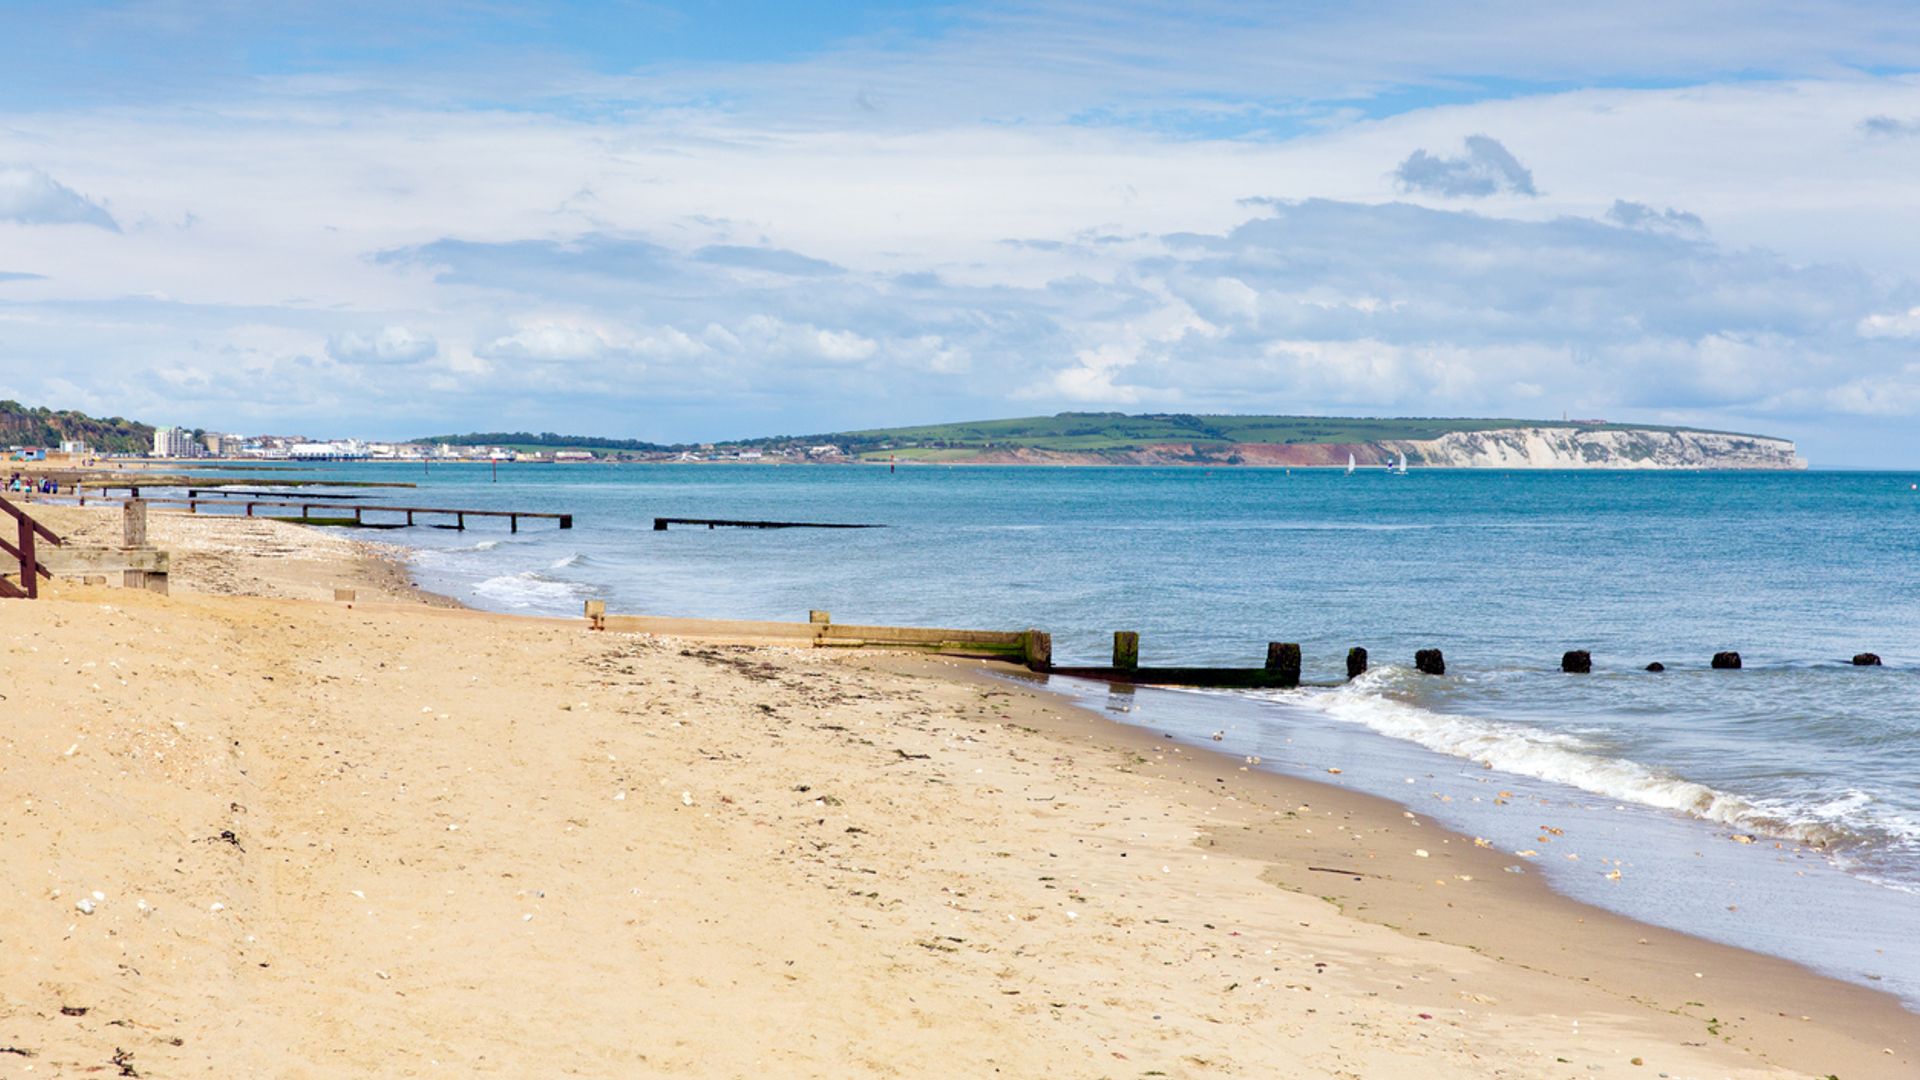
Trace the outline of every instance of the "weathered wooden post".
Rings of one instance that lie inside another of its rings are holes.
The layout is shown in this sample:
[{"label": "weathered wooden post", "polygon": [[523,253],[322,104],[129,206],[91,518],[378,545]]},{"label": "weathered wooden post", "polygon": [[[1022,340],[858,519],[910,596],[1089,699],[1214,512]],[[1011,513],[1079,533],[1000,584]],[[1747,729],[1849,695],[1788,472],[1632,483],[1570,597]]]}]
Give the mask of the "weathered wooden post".
[{"label": "weathered wooden post", "polygon": [[1113,667],[1120,670],[1136,670],[1139,665],[1139,636],[1138,632],[1116,631],[1113,636]]},{"label": "weathered wooden post", "polygon": [[1300,645],[1296,643],[1271,642],[1268,646],[1265,668],[1275,677],[1277,684],[1283,687],[1297,687],[1301,681],[1302,657]]},{"label": "weathered wooden post", "polygon": [[1586,650],[1571,650],[1564,653],[1561,663],[1561,669],[1564,673],[1577,674],[1590,674],[1592,669],[1591,653]]},{"label": "weathered wooden post", "polygon": [[1735,670],[1743,668],[1740,654],[1736,651],[1724,651],[1714,654],[1711,661],[1711,668],[1719,670]]},{"label": "weathered wooden post", "polygon": [[148,504],[143,500],[131,499],[123,504],[123,546],[129,548],[145,548],[148,542],[147,517]]},{"label": "weathered wooden post", "polygon": [[590,624],[590,630],[604,630],[606,605],[605,600],[585,600],[584,605],[584,613]]},{"label": "weathered wooden post", "polygon": [[1351,680],[1356,678],[1368,671],[1368,651],[1362,647],[1354,647],[1349,650],[1346,660],[1347,678]]},{"label": "weathered wooden post", "polygon": [[1851,662],[1853,666],[1882,666],[1882,660],[1878,655],[1870,652],[1855,654]]},{"label": "weathered wooden post", "polygon": [[1029,669],[1038,672],[1048,671],[1051,667],[1051,638],[1049,633],[1035,629],[1029,629],[1023,636],[1023,657]]},{"label": "weathered wooden post", "polygon": [[809,611],[809,623],[814,624],[825,625],[830,623],[830,612],[818,609]]},{"label": "weathered wooden post", "polygon": [[1415,653],[1415,667],[1419,672],[1429,675],[1444,675],[1446,670],[1444,658],[1442,651],[1438,649],[1421,649]]}]

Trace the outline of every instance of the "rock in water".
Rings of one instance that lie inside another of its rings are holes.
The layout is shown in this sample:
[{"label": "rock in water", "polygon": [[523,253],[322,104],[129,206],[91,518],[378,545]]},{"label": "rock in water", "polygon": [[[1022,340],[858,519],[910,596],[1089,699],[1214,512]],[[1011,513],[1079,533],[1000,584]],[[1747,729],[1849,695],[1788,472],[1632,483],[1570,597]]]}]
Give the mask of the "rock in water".
[{"label": "rock in water", "polygon": [[1647,672],[1663,672],[1667,669],[1663,663],[1657,661],[1648,664],[1645,669]]},{"label": "rock in water", "polygon": [[1438,649],[1423,649],[1417,651],[1415,657],[1415,668],[1422,673],[1430,675],[1444,675],[1446,668],[1443,653]]},{"label": "rock in water", "polygon": [[1592,665],[1590,652],[1586,650],[1573,650],[1565,652],[1562,659],[1562,671],[1566,673],[1575,673],[1582,674],[1591,673]]},{"label": "rock in water", "polygon": [[1854,666],[1882,666],[1882,659],[1876,654],[1868,652],[1855,655],[1851,661]]},{"label": "rock in water", "polygon": [[1740,654],[1735,651],[1725,651],[1714,654],[1710,665],[1714,669],[1740,669],[1742,665]]},{"label": "rock in water", "polygon": [[1362,647],[1355,647],[1350,649],[1347,655],[1347,676],[1349,680],[1356,678],[1368,670],[1368,651]]}]

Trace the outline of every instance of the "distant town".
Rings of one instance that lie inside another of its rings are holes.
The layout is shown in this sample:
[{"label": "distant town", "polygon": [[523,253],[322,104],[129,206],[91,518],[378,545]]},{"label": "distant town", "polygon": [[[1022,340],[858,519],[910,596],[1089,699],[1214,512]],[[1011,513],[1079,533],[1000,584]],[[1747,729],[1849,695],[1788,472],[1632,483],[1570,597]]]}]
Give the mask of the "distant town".
[{"label": "distant town", "polygon": [[[848,459],[843,448],[831,444],[799,445],[768,448],[706,445],[685,448],[589,450],[440,442],[377,442],[351,438],[317,439],[301,436],[263,435],[248,436],[171,426],[154,427],[151,447],[146,453],[102,452],[83,440],[64,440],[56,451],[66,458],[142,458],[172,460],[468,462],[574,463],[601,461],[732,461],[772,463],[782,461],[822,462]],[[12,460],[46,460],[52,448],[17,445],[6,448]]]}]

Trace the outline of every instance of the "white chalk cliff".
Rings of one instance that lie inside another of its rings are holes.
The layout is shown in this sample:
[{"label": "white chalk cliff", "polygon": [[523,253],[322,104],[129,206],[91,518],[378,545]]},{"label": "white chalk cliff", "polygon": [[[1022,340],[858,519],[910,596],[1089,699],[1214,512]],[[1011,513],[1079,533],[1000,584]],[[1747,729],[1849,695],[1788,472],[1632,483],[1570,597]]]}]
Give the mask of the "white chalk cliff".
[{"label": "white chalk cliff", "polygon": [[1790,440],[1758,436],[1682,430],[1620,429],[1589,429],[1562,427],[1526,427],[1448,434],[1433,440],[1387,441],[1375,444],[1395,455],[1404,453],[1412,463],[1443,467],[1657,469],[1804,469],[1807,465]]}]

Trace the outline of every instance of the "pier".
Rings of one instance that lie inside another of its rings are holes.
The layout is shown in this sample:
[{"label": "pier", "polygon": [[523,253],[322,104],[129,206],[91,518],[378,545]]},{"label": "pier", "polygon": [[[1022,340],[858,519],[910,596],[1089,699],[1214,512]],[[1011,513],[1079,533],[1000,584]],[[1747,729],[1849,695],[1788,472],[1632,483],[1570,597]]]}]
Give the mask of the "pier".
[{"label": "pier", "polygon": [[[300,509],[300,517],[284,519],[307,524],[349,525],[377,528],[411,527],[417,524],[416,517],[422,515],[453,519],[452,524],[436,524],[436,527],[466,530],[466,518],[507,518],[512,532],[517,533],[522,519],[557,521],[559,529],[572,529],[574,515],[566,513],[409,506],[386,504],[329,502],[275,498],[200,498],[191,496],[183,498],[152,498],[140,500],[153,505],[184,506],[189,513],[197,513],[202,505],[226,508],[241,507],[245,517],[255,517],[256,508]],[[105,496],[91,496],[77,492],[70,495],[41,495],[36,498],[47,501],[70,499],[83,507],[89,502],[119,504],[137,500]],[[313,510],[331,510],[351,514],[350,518],[313,518]],[[367,517],[375,513],[401,515],[403,520],[368,521]]]}]

